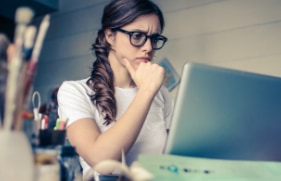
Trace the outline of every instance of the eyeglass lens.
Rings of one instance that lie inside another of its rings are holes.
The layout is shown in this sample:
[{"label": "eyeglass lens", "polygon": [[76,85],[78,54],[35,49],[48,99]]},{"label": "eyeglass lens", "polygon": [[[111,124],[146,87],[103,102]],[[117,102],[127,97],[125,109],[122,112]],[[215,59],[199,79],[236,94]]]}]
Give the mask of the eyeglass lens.
[{"label": "eyeglass lens", "polygon": [[145,33],[141,32],[132,32],[130,38],[131,43],[135,46],[143,46],[147,40],[147,38],[150,38],[153,50],[154,49],[158,49],[162,48],[166,40],[162,37],[158,35],[147,36]]},{"label": "eyeglass lens", "polygon": [[158,34],[148,35],[147,34],[143,32],[133,31],[129,31],[119,28],[117,28],[113,30],[115,30],[126,34],[129,35],[130,39],[130,42],[133,46],[140,47],[144,45],[148,38],[151,40],[151,45],[154,50],[158,50],[162,48],[166,42],[167,40],[167,38],[163,36]]}]

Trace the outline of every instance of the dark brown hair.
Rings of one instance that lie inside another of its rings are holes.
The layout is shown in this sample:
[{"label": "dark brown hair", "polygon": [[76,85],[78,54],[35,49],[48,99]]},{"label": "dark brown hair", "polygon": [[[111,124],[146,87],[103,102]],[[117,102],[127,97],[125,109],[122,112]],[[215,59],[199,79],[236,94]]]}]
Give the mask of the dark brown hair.
[{"label": "dark brown hair", "polygon": [[114,85],[114,75],[108,60],[108,55],[111,48],[110,44],[106,41],[105,36],[105,30],[119,28],[128,24],[132,22],[136,19],[141,16],[150,14],[154,14],[158,17],[162,32],[164,27],[164,20],[162,12],[156,4],[149,0],[112,0],[105,6],[103,14],[101,23],[102,27],[98,32],[97,37],[95,43],[92,45],[92,49],[96,57],[96,59],[92,65],[92,69],[91,76],[87,83],[93,90],[94,94],[90,96],[91,100],[97,107],[104,117],[106,126],[107,125],[116,120],[117,109],[116,102],[114,94],[115,94]]}]

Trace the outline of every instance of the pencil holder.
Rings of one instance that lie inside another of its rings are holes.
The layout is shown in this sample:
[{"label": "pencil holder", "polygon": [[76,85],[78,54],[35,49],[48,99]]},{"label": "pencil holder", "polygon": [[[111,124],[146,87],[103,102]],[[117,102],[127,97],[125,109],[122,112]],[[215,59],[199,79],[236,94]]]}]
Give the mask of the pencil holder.
[{"label": "pencil holder", "polygon": [[40,130],[39,137],[39,145],[42,146],[53,146],[64,145],[65,142],[66,130],[59,130],[43,129],[45,130]]}]

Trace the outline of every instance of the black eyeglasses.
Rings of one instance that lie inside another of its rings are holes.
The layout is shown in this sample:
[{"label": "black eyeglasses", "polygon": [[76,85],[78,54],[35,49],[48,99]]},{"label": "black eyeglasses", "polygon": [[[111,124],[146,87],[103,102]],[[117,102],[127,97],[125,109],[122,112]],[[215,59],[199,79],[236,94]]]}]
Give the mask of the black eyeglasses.
[{"label": "black eyeglasses", "polygon": [[113,29],[113,30],[121,32],[126,34],[130,36],[130,41],[131,45],[136,46],[134,47],[139,47],[143,46],[146,42],[148,38],[151,40],[151,45],[153,50],[158,50],[162,48],[167,41],[168,40],[166,37],[159,34],[156,34],[148,35],[144,32],[138,31],[127,31],[123,29],[119,28],[115,28],[117,29]]}]

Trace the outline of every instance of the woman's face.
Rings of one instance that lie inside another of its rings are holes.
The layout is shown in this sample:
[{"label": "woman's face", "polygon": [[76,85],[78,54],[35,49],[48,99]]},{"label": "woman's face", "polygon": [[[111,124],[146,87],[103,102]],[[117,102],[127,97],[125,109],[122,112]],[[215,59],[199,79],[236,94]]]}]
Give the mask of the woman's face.
[{"label": "woman's face", "polygon": [[[152,48],[150,39],[148,38],[143,46],[137,47],[133,46],[130,42],[130,37],[128,34],[118,31],[114,34],[110,43],[114,51],[109,52],[114,56],[109,58],[115,59],[116,63],[120,64],[122,66],[124,65],[123,58],[125,58],[130,61],[135,68],[137,68],[140,62],[145,62],[152,61],[155,52]],[[133,22],[125,26],[121,27],[122,29],[130,32],[133,31],[139,31],[144,32],[148,35],[156,34],[160,34],[161,33],[161,29],[158,17],[156,15],[150,14],[152,15],[148,15],[142,16],[138,18]]]}]

